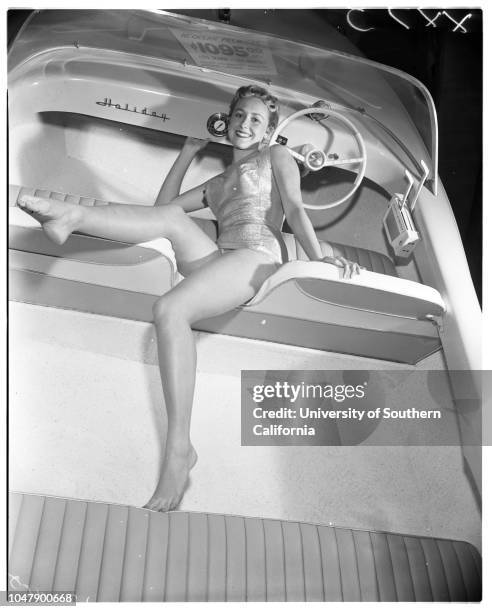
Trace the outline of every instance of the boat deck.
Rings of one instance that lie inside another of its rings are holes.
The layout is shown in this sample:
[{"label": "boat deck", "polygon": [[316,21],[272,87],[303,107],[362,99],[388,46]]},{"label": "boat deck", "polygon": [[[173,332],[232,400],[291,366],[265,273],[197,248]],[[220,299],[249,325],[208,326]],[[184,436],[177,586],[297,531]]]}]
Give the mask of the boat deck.
[{"label": "boat deck", "polygon": [[[465,540],[480,548],[481,516],[463,469],[461,450],[459,446],[383,446],[299,447],[241,446],[240,369],[348,369],[409,371],[409,366],[270,343],[197,332],[198,372],[191,435],[199,456],[180,510],[237,514]],[[156,480],[166,423],[152,325],[58,309],[15,303],[10,306],[10,331],[15,341],[10,344],[10,490],[138,506],[148,502]],[[439,353],[420,363],[422,369],[443,369]]]}]

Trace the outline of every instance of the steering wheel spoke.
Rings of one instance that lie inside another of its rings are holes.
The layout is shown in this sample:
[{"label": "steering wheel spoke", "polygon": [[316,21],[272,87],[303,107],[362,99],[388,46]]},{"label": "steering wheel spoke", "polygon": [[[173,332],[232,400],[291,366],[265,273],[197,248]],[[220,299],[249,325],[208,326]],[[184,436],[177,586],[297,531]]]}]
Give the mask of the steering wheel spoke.
[{"label": "steering wheel spoke", "polygon": [[291,122],[300,117],[306,116],[315,117],[318,125],[322,128],[326,129],[324,124],[334,120],[343,125],[356,142],[358,150],[358,157],[341,158],[338,154],[332,154],[314,147],[303,153],[287,147],[292,156],[300,161],[311,171],[317,171],[325,167],[359,165],[354,183],[348,192],[336,201],[321,205],[304,204],[305,208],[322,210],[335,207],[343,203],[354,194],[359,187],[364,176],[367,160],[366,148],[360,133],[354,124],[346,117],[333,109],[320,106],[313,106],[293,113],[282,122],[273,133],[270,139],[270,146],[275,144],[282,130]]},{"label": "steering wheel spoke", "polygon": [[305,157],[300,153],[289,147],[288,147],[285,145],[291,155],[296,159],[302,162],[306,161],[305,160]]},{"label": "steering wheel spoke", "polygon": [[366,160],[362,157],[357,157],[359,158],[341,159],[343,158],[335,159],[330,159],[325,163],[324,167],[336,166],[340,166],[352,164],[360,164]]}]

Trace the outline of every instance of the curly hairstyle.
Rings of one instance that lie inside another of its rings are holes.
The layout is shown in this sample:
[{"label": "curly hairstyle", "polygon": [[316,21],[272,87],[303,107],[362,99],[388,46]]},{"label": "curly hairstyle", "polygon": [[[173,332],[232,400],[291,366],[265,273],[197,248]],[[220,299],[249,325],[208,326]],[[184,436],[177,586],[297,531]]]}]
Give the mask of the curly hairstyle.
[{"label": "curly hairstyle", "polygon": [[239,88],[235,93],[231,101],[229,111],[229,116],[231,116],[238,101],[243,98],[255,97],[261,100],[267,108],[269,112],[269,119],[268,128],[273,130],[277,127],[279,119],[279,110],[278,99],[272,95],[265,89],[259,86],[251,85],[247,85]]}]

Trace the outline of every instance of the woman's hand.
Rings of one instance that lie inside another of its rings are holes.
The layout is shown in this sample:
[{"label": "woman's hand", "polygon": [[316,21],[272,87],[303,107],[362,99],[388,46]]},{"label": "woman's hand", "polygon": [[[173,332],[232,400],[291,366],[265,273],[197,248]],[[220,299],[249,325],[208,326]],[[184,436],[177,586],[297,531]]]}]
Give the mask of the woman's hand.
[{"label": "woman's hand", "polygon": [[346,258],[339,256],[325,256],[318,261],[320,261],[332,264],[338,267],[343,268],[343,279],[349,279],[360,273],[360,271],[365,269],[355,262],[346,259]]},{"label": "woman's hand", "polygon": [[210,141],[209,139],[205,139],[205,140],[197,138],[191,137],[187,137],[185,141],[183,146],[182,151],[194,156],[195,155],[207,146]]}]

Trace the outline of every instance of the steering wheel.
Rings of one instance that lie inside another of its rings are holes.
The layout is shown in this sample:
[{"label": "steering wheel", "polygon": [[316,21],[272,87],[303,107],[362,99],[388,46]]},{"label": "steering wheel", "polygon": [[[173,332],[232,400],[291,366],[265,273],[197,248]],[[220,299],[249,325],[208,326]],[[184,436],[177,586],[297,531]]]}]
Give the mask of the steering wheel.
[{"label": "steering wheel", "polygon": [[318,122],[329,119],[335,119],[347,127],[357,144],[359,156],[354,158],[343,158],[314,147],[303,155],[289,147],[287,147],[292,156],[299,160],[312,171],[317,171],[325,167],[358,164],[357,176],[349,192],[334,202],[322,205],[303,204],[305,208],[321,210],[335,207],[343,203],[354,194],[360,185],[364,176],[367,160],[366,148],[362,137],[355,125],[342,114],[324,106],[313,106],[295,112],[282,121],[272,135],[269,142],[270,146],[286,139],[279,135],[291,121],[308,114],[313,120]]}]

